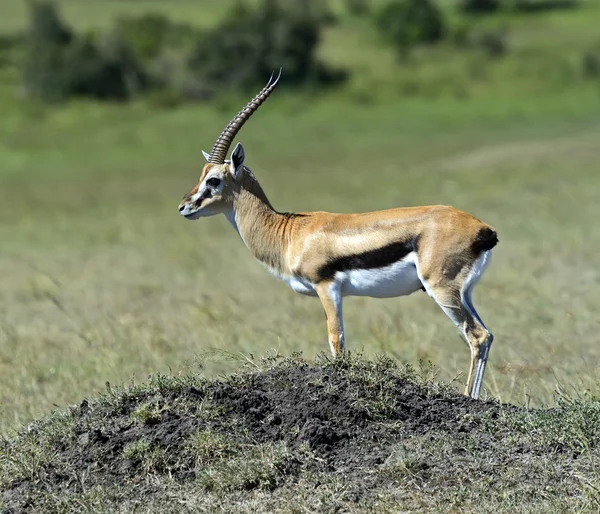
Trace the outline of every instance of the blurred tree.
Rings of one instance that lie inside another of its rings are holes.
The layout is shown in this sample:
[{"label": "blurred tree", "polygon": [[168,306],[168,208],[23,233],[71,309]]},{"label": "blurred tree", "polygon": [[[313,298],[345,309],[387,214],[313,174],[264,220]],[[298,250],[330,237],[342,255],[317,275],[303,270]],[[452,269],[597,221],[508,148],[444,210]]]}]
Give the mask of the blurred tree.
[{"label": "blurred tree", "polygon": [[76,36],[60,19],[53,3],[41,1],[30,2],[30,26],[27,36],[27,46],[24,70],[24,83],[27,94],[45,101],[58,101],[74,96],[83,96],[101,99],[125,99],[132,95],[131,78],[134,74],[139,78],[143,76],[143,72],[133,58],[133,53],[127,49],[125,43],[121,42],[119,51],[109,45],[100,46],[92,36]]},{"label": "blurred tree", "polygon": [[508,10],[512,10],[522,12],[540,12],[564,9],[571,9],[576,7],[580,4],[578,0],[462,0],[460,4],[461,10],[468,13],[492,13],[502,8]]},{"label": "blurred tree", "polygon": [[29,29],[27,33],[27,48],[24,66],[24,78],[26,90],[28,94],[50,101],[60,99],[63,95],[65,87],[63,74],[59,71],[63,69],[64,49],[72,42],[74,35],[59,16],[53,3],[49,2],[33,1],[29,3],[30,9]]},{"label": "blurred tree", "polygon": [[352,15],[357,16],[368,14],[371,6],[369,0],[345,0],[345,7],[348,12]]},{"label": "blurred tree", "polygon": [[442,13],[435,3],[430,0],[392,0],[381,8],[377,14],[376,19],[377,24],[384,35],[394,44],[401,54],[406,53],[413,45],[421,43],[435,43],[444,37],[446,29],[445,21]]},{"label": "blurred tree", "polygon": [[75,96],[122,100],[151,90],[154,101],[166,105],[173,105],[188,99],[205,99],[224,88],[249,88],[262,84],[272,71],[284,68],[283,82],[297,84],[324,84],[343,79],[345,74],[326,67],[315,56],[323,25],[331,22],[327,9],[317,0],[263,0],[257,5],[240,1],[220,25],[203,32],[186,25],[175,24],[162,15],[153,14],[119,19],[112,29],[101,35],[76,35],[63,23],[53,3],[47,0],[35,0],[30,3],[30,21],[24,70],[24,84],[28,94],[46,101],[56,101]]},{"label": "blurred tree", "polygon": [[194,41],[198,38],[198,31],[189,25],[171,22],[166,16],[156,13],[148,13],[137,17],[122,17],[118,19],[113,30],[129,44],[137,57],[147,61],[158,57],[167,48],[175,48],[186,50],[193,45]]},{"label": "blurred tree", "polygon": [[115,30],[121,34],[125,40],[129,42],[136,54],[142,58],[152,58],[156,57],[164,46],[169,34],[172,29],[172,25],[166,17],[159,14],[149,13],[138,17],[123,17],[118,20]]},{"label": "blurred tree", "polygon": [[462,0],[460,7],[462,11],[470,13],[489,13],[497,11],[501,5],[501,0]]},{"label": "blurred tree", "polygon": [[596,79],[600,78],[600,43],[595,47],[587,50],[583,53],[582,64],[583,71],[584,77],[592,79]]},{"label": "blurred tree", "polygon": [[506,32],[497,30],[495,31],[486,31],[477,37],[475,41],[478,46],[483,49],[490,58],[500,58],[504,56],[508,53],[508,44]]},{"label": "blurred tree", "polygon": [[512,0],[510,3],[513,9],[523,12],[531,12],[529,13],[543,12],[556,10],[571,9],[575,8],[579,6],[579,0]]},{"label": "blurred tree", "polygon": [[321,10],[314,7],[315,3],[308,0],[299,0],[293,3],[279,0],[263,0],[256,8],[239,1],[222,24],[204,34],[198,42],[189,62],[198,77],[214,88],[229,87],[251,88],[264,83],[265,78],[273,71],[283,67],[285,71],[282,80],[288,83],[325,83],[343,78],[344,74],[335,72],[325,67],[315,56],[324,20]]},{"label": "blurred tree", "polygon": [[30,10],[29,37],[31,42],[63,46],[67,45],[73,40],[74,36],[71,30],[62,20],[59,15],[53,2],[40,0],[33,0],[29,2]]}]

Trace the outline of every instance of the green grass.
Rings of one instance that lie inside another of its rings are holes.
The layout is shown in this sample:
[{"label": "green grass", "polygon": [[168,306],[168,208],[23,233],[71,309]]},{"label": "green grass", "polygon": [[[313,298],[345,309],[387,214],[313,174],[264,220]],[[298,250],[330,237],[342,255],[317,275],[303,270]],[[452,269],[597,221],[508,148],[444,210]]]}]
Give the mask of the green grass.
[{"label": "green grass", "polygon": [[[166,2],[158,0],[136,0],[132,1],[114,0],[94,0],[86,3],[76,0],[58,0],[56,2],[67,21],[81,29],[93,29],[107,27],[119,16],[139,14],[144,11],[165,14],[176,21],[191,23],[198,26],[205,26],[213,24],[216,20],[223,16],[227,10],[235,1],[231,0],[216,2],[209,0],[170,0]],[[23,29],[27,26],[28,14],[27,2],[23,0],[3,0],[0,10],[0,32],[10,32]]]},{"label": "green grass", "polygon": [[[484,59],[478,51],[460,52],[450,46],[419,50],[409,63],[399,64],[364,20],[349,20],[327,30],[321,52],[325,60],[349,67],[354,73],[347,87],[322,93],[278,91],[241,133],[248,161],[277,208],[287,210],[365,211],[405,205],[447,203],[470,212],[497,228],[500,240],[491,265],[475,293],[475,305],[496,337],[484,386],[488,394],[504,401],[530,405],[553,404],[557,389],[576,398],[583,389],[597,389],[599,356],[599,270],[600,233],[593,227],[600,214],[598,163],[600,156],[600,84],[582,77],[579,58],[596,36],[597,5],[591,4],[586,9],[537,17],[508,17],[512,54],[497,62]],[[226,95],[212,105],[191,105],[162,111],[142,102],[124,106],[77,102],[61,107],[42,107],[18,98],[18,71],[0,69],[0,238],[3,247],[0,256],[0,431],[6,431],[112,383],[142,379],[154,371],[182,373],[201,366],[209,377],[237,368],[235,355],[303,352],[309,359],[327,348],[326,329],[319,301],[294,294],[256,264],[222,217],[190,223],[177,216],[177,203],[196,181],[204,162],[200,150],[209,150],[220,130],[246,99]],[[350,297],[345,303],[348,347],[371,356],[382,352],[404,361],[432,360],[439,369],[439,380],[464,382],[469,353],[450,321],[424,293],[385,301]],[[85,2],[85,6],[65,0],[65,16],[79,27],[102,24],[120,9],[145,11],[152,2]],[[0,8],[0,18],[6,30],[20,27],[18,3],[7,1]],[[175,16],[199,19],[195,3],[175,2],[167,8]],[[221,4],[206,3],[202,13],[213,20],[222,15]],[[495,18],[477,23],[499,24]]]}]

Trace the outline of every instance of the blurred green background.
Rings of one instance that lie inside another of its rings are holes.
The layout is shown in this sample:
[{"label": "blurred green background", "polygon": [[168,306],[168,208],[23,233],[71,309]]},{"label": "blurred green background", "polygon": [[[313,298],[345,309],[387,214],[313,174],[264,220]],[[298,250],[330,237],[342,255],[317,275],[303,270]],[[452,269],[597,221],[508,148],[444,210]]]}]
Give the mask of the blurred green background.
[{"label": "blurred green background", "polygon": [[[0,431],[7,431],[55,407],[78,401],[112,383],[139,381],[158,370],[176,374],[198,369],[212,376],[237,368],[244,356],[301,351],[307,358],[328,350],[326,328],[319,300],[298,296],[257,264],[223,217],[188,223],[176,212],[180,199],[194,184],[203,166],[202,150],[209,150],[222,128],[279,66],[284,66],[284,83],[240,134],[250,165],[278,210],[361,211],[436,203],[455,205],[496,227],[500,240],[490,267],[474,293],[475,304],[495,338],[484,386],[488,394],[504,401],[531,405],[552,404],[557,391],[574,396],[598,387],[600,348],[600,231],[596,227],[600,214],[600,1],[348,1],[112,0],[64,0],[51,3],[2,0],[0,12]],[[371,356],[383,352],[410,363],[432,360],[441,379],[463,384],[470,353],[450,321],[424,293],[397,299],[348,298],[344,304],[348,348]]]}]

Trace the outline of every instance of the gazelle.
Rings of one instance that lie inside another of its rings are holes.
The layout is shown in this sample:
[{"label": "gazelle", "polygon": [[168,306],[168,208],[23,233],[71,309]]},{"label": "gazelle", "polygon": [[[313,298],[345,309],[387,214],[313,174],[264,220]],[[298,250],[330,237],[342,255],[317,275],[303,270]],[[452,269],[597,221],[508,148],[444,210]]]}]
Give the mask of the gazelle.
[{"label": "gazelle", "polygon": [[467,213],[442,205],[402,208],[356,214],[339,214],[324,212],[280,213],[273,208],[255,176],[245,164],[245,151],[239,142],[227,161],[226,156],[234,139],[246,121],[272,93],[280,80],[270,81],[229,123],[215,142],[210,154],[202,153],[208,162],[204,167],[199,182],[181,201],[178,211],[187,219],[193,220],[222,213],[226,216],[252,254],[272,273],[287,282],[293,290],[303,295],[318,296],[325,310],[331,351],[335,357],[344,350],[344,332],[342,314],[342,297],[347,296],[365,296],[381,298],[408,295],[421,289],[427,292],[461,331],[470,347],[471,359],[465,394],[478,399],[493,337],[476,312],[471,299],[472,291],[489,262],[492,248],[498,243],[496,232],[489,226]]}]

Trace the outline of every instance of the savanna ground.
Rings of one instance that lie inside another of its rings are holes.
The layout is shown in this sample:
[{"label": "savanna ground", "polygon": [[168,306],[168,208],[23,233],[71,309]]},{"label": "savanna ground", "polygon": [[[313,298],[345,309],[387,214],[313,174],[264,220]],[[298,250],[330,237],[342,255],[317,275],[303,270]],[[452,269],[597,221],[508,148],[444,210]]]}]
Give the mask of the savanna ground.
[{"label": "savanna ground", "polygon": [[295,358],[251,362],[252,369],[219,381],[208,381],[196,374],[179,377],[156,375],[144,385],[125,389],[109,387],[105,394],[34,423],[15,440],[0,442],[5,458],[0,468],[0,479],[5,483],[4,506],[7,512],[478,512],[594,512],[600,507],[600,482],[597,469],[600,413],[597,402],[577,402],[549,410],[536,411],[468,399],[450,387],[388,358],[370,362],[352,357],[332,362],[324,358],[311,363]]},{"label": "savanna ground", "polygon": [[[163,498],[183,498],[192,481],[209,503],[188,508],[233,508],[243,498],[269,511],[279,497],[279,508],[293,510],[298,490],[306,495],[306,509],[318,509],[342,499],[358,509],[404,501],[408,509],[477,508],[477,499],[494,490],[486,510],[594,509],[599,481],[590,459],[598,458],[591,413],[598,404],[590,400],[538,430],[544,414],[464,401],[452,391],[429,382],[406,396],[393,396],[421,379],[363,362],[354,376],[341,364],[293,364],[260,375],[258,387],[269,399],[267,412],[294,412],[276,400],[298,383],[298,403],[311,382],[331,373],[337,377],[333,389],[313,396],[333,408],[339,400],[347,409],[325,415],[313,404],[302,419],[325,419],[336,426],[327,433],[349,432],[320,453],[299,421],[288,431],[261,433],[239,397],[256,385],[252,374],[218,383],[204,380],[237,370],[245,358],[299,352],[310,361],[327,348],[325,323],[319,302],[296,294],[272,278],[254,261],[224,218],[191,223],[180,218],[175,207],[194,183],[216,135],[247,98],[225,95],[212,104],[158,110],[141,101],[127,106],[75,102],[52,109],[25,101],[18,96],[19,72],[7,66],[0,68],[0,241],[0,431],[6,434],[57,407],[78,403],[110,384],[144,381],[150,373],[161,372],[173,378],[90,401],[90,407],[55,415],[1,451],[21,455],[18,466],[2,470],[23,500],[34,483],[47,492],[35,501],[55,502],[62,482],[67,500],[97,510],[123,501],[127,487],[164,487],[156,477],[175,476]],[[353,72],[348,85],[323,93],[278,91],[241,133],[250,166],[279,210],[358,211],[433,203],[450,204],[472,213],[497,228],[500,240],[491,265],[475,292],[475,304],[495,337],[484,385],[488,397],[525,407],[550,406],[598,391],[600,280],[598,265],[600,201],[600,81],[583,76],[583,52],[598,46],[599,4],[587,1],[580,9],[529,16],[499,16],[477,22],[480,26],[507,27],[509,54],[494,60],[475,50],[457,52],[450,44],[418,51],[401,65],[366,20],[350,19],[326,29],[321,57]],[[372,358],[381,353],[403,362],[433,361],[436,379],[461,390],[470,353],[447,318],[424,293],[388,301],[352,298],[344,302],[348,347]],[[66,19],[83,28],[106,23],[117,13],[163,9],[165,2],[81,2],[61,1]],[[226,11],[227,2],[189,2],[169,1],[168,12],[199,24],[211,23]],[[0,30],[19,30],[26,20],[19,1],[4,0],[0,7]],[[199,447],[160,457],[173,446],[158,437],[177,426],[182,442],[194,438]],[[111,476],[89,474],[92,464],[119,455]],[[238,468],[240,456],[261,468],[249,487]],[[447,414],[438,418],[418,401],[421,397],[449,403]],[[412,426],[402,414],[403,401],[422,406]],[[368,493],[354,491],[363,478],[373,485]],[[126,476],[132,477],[122,492],[112,487]],[[323,504],[309,491],[322,484]],[[345,448],[354,448],[357,462],[347,455],[336,456]],[[379,380],[391,373],[395,376],[386,390]],[[224,472],[242,476],[230,487]],[[240,425],[232,441],[223,429]],[[219,387],[240,387],[219,397]],[[442,492],[423,504],[431,488]],[[363,417],[364,403],[378,407]],[[463,416],[476,419],[462,431]],[[193,477],[180,475],[194,463]],[[456,477],[444,487],[439,476]],[[218,483],[235,494],[224,497]],[[74,459],[90,456],[79,468]],[[389,479],[386,462],[396,469]],[[381,385],[379,394],[365,385]]]}]

